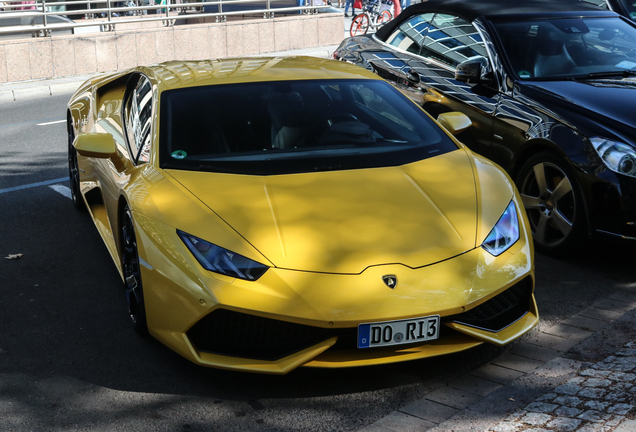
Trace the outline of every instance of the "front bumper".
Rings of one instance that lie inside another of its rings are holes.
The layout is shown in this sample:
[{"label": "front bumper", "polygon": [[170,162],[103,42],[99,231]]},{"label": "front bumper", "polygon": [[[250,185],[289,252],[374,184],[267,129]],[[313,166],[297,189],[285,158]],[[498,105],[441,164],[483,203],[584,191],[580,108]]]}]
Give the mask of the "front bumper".
[{"label": "front bumper", "polygon": [[[371,266],[358,275],[324,274],[271,268],[256,282],[237,280],[202,270],[171,228],[136,215],[140,255],[148,265],[141,268],[150,334],[183,356],[200,365],[237,370],[279,374],[284,374],[300,366],[333,368],[383,364],[429,357],[461,351],[485,342],[503,345],[529,331],[539,320],[533,293],[534,273],[531,244],[523,229],[520,240],[497,258],[478,248],[439,263],[415,269],[399,265]],[[399,345],[385,348],[357,349],[357,327],[360,323],[379,322],[413,318],[439,314],[443,324],[439,339],[422,344]],[[395,289],[388,288],[382,281],[382,275],[395,274],[399,282]],[[486,314],[474,312],[488,310],[492,304],[499,305]],[[522,294],[509,295],[515,289]],[[510,304],[517,307],[510,313]],[[499,302],[507,297],[514,300]]]}]

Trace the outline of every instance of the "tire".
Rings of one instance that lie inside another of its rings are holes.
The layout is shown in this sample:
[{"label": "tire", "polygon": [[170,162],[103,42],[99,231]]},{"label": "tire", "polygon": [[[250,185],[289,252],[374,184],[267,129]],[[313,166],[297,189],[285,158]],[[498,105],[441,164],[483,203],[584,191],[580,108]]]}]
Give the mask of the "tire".
[{"label": "tire", "polygon": [[582,239],[585,225],[585,214],[581,191],[569,165],[556,155],[549,152],[543,152],[537,154],[526,161],[521,168],[517,180],[517,185],[529,219],[536,250],[546,253],[559,255],[571,250]]},{"label": "tire", "polygon": [[383,11],[382,11],[378,17],[377,22],[378,27],[380,27],[384,25],[389,22],[392,18],[392,14],[389,11],[385,10]]},{"label": "tire", "polygon": [[350,29],[350,33],[351,37],[367,34],[370,22],[369,16],[365,13],[362,13],[355,16],[352,21]]},{"label": "tire", "polygon": [[67,124],[68,148],[69,184],[71,192],[71,198],[75,207],[79,211],[86,211],[86,206],[80,191],[80,181],[77,152],[73,145],[74,135],[72,124]]},{"label": "tire", "polygon": [[129,315],[131,319],[133,327],[141,336],[148,336],[148,331],[142,282],[141,278],[139,257],[132,214],[127,204],[123,210],[120,230],[121,258],[125,292]]}]

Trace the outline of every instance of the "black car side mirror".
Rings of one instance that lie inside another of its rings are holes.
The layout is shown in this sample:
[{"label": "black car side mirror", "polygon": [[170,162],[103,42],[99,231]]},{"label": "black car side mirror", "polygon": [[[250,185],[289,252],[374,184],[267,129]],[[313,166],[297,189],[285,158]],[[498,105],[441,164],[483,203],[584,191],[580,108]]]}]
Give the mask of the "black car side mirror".
[{"label": "black car side mirror", "polygon": [[473,84],[488,84],[492,82],[493,78],[492,71],[488,59],[482,56],[475,56],[461,63],[456,67],[455,78],[458,81]]}]

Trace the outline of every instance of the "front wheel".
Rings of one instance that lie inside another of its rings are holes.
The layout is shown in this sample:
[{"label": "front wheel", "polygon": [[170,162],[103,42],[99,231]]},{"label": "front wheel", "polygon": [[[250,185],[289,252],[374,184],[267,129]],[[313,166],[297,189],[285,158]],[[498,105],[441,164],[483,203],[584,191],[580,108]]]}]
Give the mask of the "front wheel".
[{"label": "front wheel", "polygon": [[140,268],[140,263],[134,226],[132,213],[127,204],[123,211],[121,229],[121,257],[125,291],[129,315],[131,319],[133,327],[138,333],[144,336],[148,334],[145,306]]},{"label": "front wheel", "polygon": [[536,249],[545,253],[560,254],[570,250],[581,238],[585,223],[584,208],[580,191],[571,168],[562,160],[552,153],[542,152],[532,157],[522,166],[517,179],[517,183],[530,223]]},{"label": "front wheel", "polygon": [[352,23],[350,29],[350,33],[351,37],[367,34],[370,22],[369,16],[365,12],[357,15],[353,18]]},{"label": "front wheel", "polygon": [[385,10],[383,11],[382,11],[378,17],[377,22],[378,27],[379,27],[387,23],[392,19],[392,15],[389,11]]}]

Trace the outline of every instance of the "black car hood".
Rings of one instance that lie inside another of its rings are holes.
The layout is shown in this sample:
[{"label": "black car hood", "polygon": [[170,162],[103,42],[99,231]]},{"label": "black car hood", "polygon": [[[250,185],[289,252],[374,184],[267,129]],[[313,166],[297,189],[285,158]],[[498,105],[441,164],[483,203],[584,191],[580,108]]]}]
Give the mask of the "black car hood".
[{"label": "black car hood", "polygon": [[[515,98],[529,98],[539,105],[554,113],[558,113],[557,117],[569,123],[586,135],[593,134],[607,135],[608,130],[620,136],[629,135],[634,136],[636,104],[636,80],[631,79],[617,80],[605,80],[527,82],[519,82],[515,87]],[[526,104],[531,102],[526,100]]]}]

